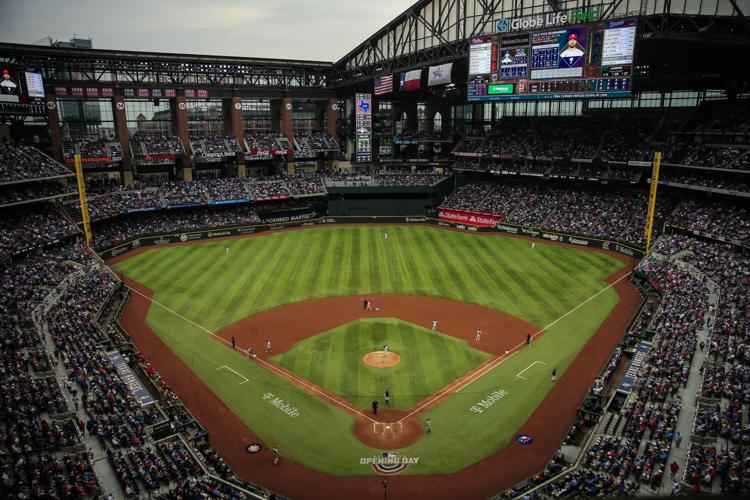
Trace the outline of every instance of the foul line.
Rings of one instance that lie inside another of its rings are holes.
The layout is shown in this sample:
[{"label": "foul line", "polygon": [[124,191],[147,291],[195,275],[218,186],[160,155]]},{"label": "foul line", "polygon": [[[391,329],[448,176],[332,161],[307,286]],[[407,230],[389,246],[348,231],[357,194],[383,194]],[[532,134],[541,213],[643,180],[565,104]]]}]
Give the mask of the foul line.
[{"label": "foul line", "polygon": [[535,361],[532,363],[516,375],[516,377],[526,380],[527,380],[527,378],[520,375],[532,367],[536,364],[541,364],[546,365],[546,363],[539,361]]},{"label": "foul line", "polygon": [[[523,341],[506,352],[480,368],[463,380],[457,383],[455,387],[450,387],[417,407],[398,422],[402,422],[443,397],[448,394],[458,392],[488,373],[508,359],[519,352],[520,348],[527,344]],[[627,277],[631,274],[628,272],[558,318],[531,335],[532,339],[540,335],[546,330],[574,312]]]},{"label": "foul line", "polygon": [[[504,354],[499,356],[470,375],[465,379],[459,382],[455,388],[450,387],[444,391],[422,404],[398,421],[400,423],[451,392],[458,392],[494,369],[508,359],[519,352],[520,348],[527,344],[523,341],[515,346]],[[290,379],[332,401],[351,412],[361,416],[372,422],[377,421],[356,409],[351,407],[310,385],[305,381],[294,376],[257,357],[252,358]],[[531,334],[532,339],[540,335],[546,330],[574,312],[601,294],[613,287],[621,281],[629,276],[629,271],[622,276],[561,316],[544,327]],[[196,323],[123,282],[125,287],[169,312],[195,326],[228,345],[232,343],[202,326]]]},{"label": "foul line", "polygon": [[241,385],[248,382],[250,380],[249,379],[245,377],[230,367],[225,365],[224,365],[217,368],[216,371],[218,371],[222,369],[226,369],[231,371],[237,375],[238,376],[244,379],[244,381],[239,383],[239,385]]},{"label": "foul line", "polygon": [[[285,377],[330,400],[349,411],[361,416],[372,422],[377,422],[374,419],[354,408],[347,405],[314,387],[310,385],[303,379],[299,379],[287,372],[281,370],[272,364],[265,361],[253,355],[252,359],[264,364]],[[217,335],[213,332],[185,317],[173,310],[130,286],[126,282],[122,282],[125,287],[174,315],[182,319],[214,337],[227,345],[231,345],[231,342]]]}]

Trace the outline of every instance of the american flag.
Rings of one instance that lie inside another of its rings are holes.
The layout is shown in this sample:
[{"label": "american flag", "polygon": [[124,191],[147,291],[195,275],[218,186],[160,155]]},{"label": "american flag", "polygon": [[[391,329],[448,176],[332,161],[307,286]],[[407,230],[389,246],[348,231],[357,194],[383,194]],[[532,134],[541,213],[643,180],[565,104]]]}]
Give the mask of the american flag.
[{"label": "american flag", "polygon": [[393,74],[389,75],[385,75],[374,79],[374,95],[381,95],[393,92]]}]

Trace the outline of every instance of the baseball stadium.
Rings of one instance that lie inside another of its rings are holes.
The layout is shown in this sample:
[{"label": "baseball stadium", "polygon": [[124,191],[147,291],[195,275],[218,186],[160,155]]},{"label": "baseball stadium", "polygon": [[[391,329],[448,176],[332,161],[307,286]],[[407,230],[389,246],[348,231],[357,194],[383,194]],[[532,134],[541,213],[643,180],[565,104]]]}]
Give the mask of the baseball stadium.
[{"label": "baseball stadium", "polygon": [[[10,2],[0,23],[0,497],[25,499],[531,499],[634,496],[745,496],[750,492],[750,0],[395,0],[376,6],[358,2],[285,6],[297,10],[310,41],[306,47],[266,0],[247,6],[228,0],[152,10],[142,0],[114,8],[108,20],[95,21],[89,2]],[[43,34],[88,29],[67,41]],[[203,36],[225,44],[200,46]],[[358,16],[384,16],[360,25]]]}]

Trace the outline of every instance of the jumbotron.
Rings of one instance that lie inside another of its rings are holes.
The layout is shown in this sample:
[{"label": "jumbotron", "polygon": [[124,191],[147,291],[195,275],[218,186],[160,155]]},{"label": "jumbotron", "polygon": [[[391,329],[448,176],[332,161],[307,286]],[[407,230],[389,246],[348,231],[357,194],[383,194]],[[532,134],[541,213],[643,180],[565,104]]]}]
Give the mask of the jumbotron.
[{"label": "jumbotron", "polygon": [[750,491],[750,72],[742,62],[750,49],[749,2],[724,2],[477,0],[419,0],[335,62],[232,56],[94,49],[90,39],[44,45],[0,42],[0,342],[0,496],[12,498],[538,499],[605,496],[747,495]]}]

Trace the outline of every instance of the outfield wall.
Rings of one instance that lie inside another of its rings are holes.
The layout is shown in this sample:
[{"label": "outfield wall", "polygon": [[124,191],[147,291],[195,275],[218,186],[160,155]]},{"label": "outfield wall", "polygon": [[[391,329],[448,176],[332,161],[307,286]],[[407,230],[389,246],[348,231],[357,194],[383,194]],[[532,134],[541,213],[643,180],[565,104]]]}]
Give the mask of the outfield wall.
[{"label": "outfield wall", "polygon": [[572,244],[578,246],[610,250],[630,257],[641,258],[645,255],[643,250],[614,241],[541,230],[536,228],[502,223],[494,226],[483,227],[446,221],[424,216],[373,216],[361,217],[331,216],[315,218],[315,211],[307,214],[299,214],[297,219],[267,224],[258,224],[169,233],[147,234],[122,242],[98,252],[102,258],[106,260],[145,246],[155,246],[192,241],[197,241],[246,235],[287,228],[320,225],[343,224],[425,224],[476,232],[498,232],[535,238],[548,241]]}]

